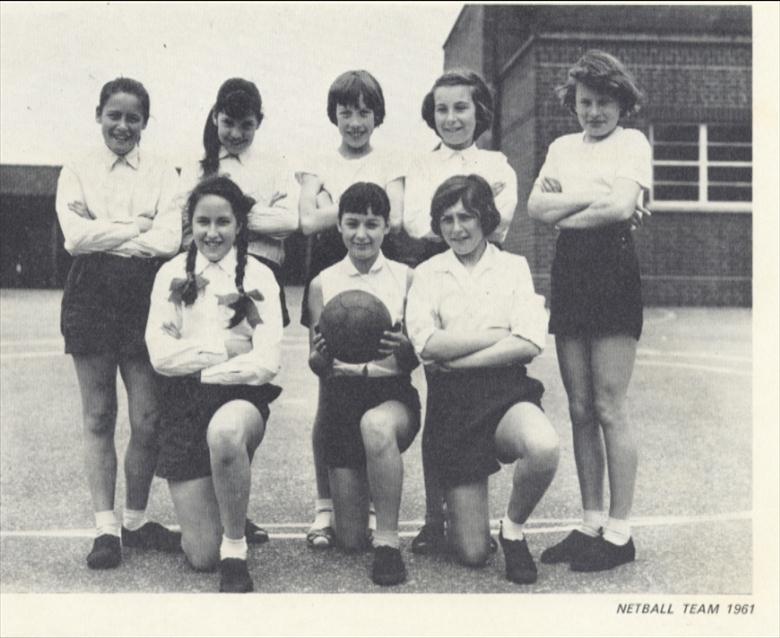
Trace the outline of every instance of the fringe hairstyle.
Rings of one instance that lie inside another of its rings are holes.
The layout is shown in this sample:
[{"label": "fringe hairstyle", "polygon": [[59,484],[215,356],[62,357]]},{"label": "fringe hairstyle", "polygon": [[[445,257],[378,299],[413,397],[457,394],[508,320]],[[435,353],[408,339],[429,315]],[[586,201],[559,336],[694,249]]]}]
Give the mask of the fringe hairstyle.
[{"label": "fringe hairstyle", "polygon": [[[204,179],[190,193],[187,203],[187,216],[191,225],[196,204],[206,195],[215,195],[223,198],[230,204],[238,226],[238,230],[235,242],[236,256],[235,284],[238,292],[238,300],[228,306],[235,311],[228,327],[231,328],[239,324],[247,315],[248,305],[254,303],[244,290],[243,283],[247,260],[248,230],[247,220],[248,214],[255,202],[251,197],[245,196],[239,187],[226,176],[212,176]],[[182,299],[185,305],[192,305],[197,298],[198,290],[194,269],[198,249],[194,240],[188,250],[185,269],[186,273],[186,281],[182,294]]]},{"label": "fringe hairstyle", "polygon": [[491,188],[487,181],[478,174],[452,176],[444,181],[437,189],[433,197],[431,205],[431,228],[434,233],[442,237],[440,222],[445,211],[461,201],[465,210],[478,217],[483,233],[486,238],[497,228],[500,222],[500,214],[496,208]]},{"label": "fringe hairstyle", "polygon": [[259,127],[263,119],[261,94],[253,82],[240,78],[232,78],[225,81],[219,89],[216,100],[206,119],[203,132],[204,158],[200,163],[204,177],[216,174],[219,168],[219,152],[221,144],[218,135],[218,131],[214,118],[220,113],[224,113],[233,119],[240,119],[253,115],[257,118]]}]

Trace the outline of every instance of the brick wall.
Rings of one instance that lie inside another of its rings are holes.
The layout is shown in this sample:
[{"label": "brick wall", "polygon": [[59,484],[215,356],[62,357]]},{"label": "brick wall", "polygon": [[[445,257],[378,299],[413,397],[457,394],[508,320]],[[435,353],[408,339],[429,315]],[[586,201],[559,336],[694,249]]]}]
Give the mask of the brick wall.
[{"label": "brick wall", "polygon": [[[565,80],[568,68],[588,48],[602,48],[622,59],[635,75],[646,96],[641,113],[624,124],[647,133],[651,123],[667,122],[726,123],[751,121],[751,48],[748,42],[677,41],[621,41],[596,37],[586,40],[546,39],[543,33],[539,35],[501,79],[502,120],[499,124],[501,147],[518,174],[519,206],[507,242],[507,248],[528,257],[540,293],[549,295],[549,270],[554,251],[555,231],[528,218],[526,204],[530,188],[544,160],[549,143],[558,136],[580,130],[573,116],[563,110],[552,90]],[[752,304],[752,214],[742,213],[655,212],[648,225],[634,234],[641,264],[646,303],[653,305],[725,305],[748,306]],[[528,108],[529,95],[535,106]]]}]

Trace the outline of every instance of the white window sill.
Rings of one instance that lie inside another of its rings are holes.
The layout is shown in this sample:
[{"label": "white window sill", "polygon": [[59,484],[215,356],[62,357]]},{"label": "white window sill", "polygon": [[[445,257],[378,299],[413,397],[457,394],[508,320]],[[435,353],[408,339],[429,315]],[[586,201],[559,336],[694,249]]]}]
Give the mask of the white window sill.
[{"label": "white window sill", "polygon": [[648,208],[653,212],[681,212],[704,213],[752,213],[753,206],[752,202],[719,202],[715,203],[689,202],[653,201],[648,204]]}]

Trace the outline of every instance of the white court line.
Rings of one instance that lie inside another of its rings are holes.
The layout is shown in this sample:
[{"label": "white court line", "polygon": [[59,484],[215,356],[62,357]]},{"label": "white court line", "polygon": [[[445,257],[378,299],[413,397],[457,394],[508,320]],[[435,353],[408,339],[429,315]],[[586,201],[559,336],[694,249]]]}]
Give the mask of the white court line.
[{"label": "white court line", "polygon": [[636,353],[640,356],[650,356],[686,358],[697,358],[712,359],[724,361],[731,361],[748,363],[752,363],[752,358],[748,357],[695,351],[668,351],[639,348]]},{"label": "white court line", "polygon": [[[646,517],[639,517],[630,521],[633,527],[658,527],[744,520],[752,520],[752,513],[743,511],[713,514]],[[94,529],[55,529],[53,530],[0,530],[0,538],[94,538]],[[579,519],[532,519],[527,522],[525,531],[530,534],[566,532],[581,521]],[[261,526],[269,530],[301,528],[305,531],[275,532],[270,534],[270,538],[287,539],[304,539],[310,523],[267,524],[260,522]],[[399,527],[414,527],[413,531],[401,531],[399,535],[406,538],[416,536],[418,527],[424,522],[420,521],[401,521]],[[499,519],[490,520],[492,531],[497,531]],[[172,525],[170,529],[178,529],[178,526]]]},{"label": "white court line", "polygon": [[650,361],[637,358],[636,365],[655,367],[666,367],[687,369],[746,377],[752,377],[752,371],[739,370],[734,368],[726,368],[694,364],[657,361]]},{"label": "white court line", "polygon": [[15,360],[34,359],[62,356],[66,356],[65,350],[57,350],[55,351],[25,352],[15,353],[0,353],[0,360],[4,361],[9,360]]}]

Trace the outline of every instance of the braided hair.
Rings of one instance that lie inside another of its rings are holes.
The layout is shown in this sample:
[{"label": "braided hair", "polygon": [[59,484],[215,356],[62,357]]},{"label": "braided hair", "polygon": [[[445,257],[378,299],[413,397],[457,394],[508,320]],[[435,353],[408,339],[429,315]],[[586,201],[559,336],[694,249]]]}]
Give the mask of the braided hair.
[{"label": "braided hair", "polygon": [[[232,180],[225,176],[210,176],[199,182],[190,194],[187,203],[187,217],[191,225],[194,211],[201,198],[208,195],[216,195],[226,200],[231,206],[233,214],[236,219],[238,230],[235,241],[236,257],[235,283],[239,298],[228,306],[235,311],[228,327],[231,328],[239,324],[247,315],[248,305],[254,302],[245,292],[243,283],[247,261],[248,247],[248,214],[255,202],[251,197],[246,196]],[[185,305],[192,305],[198,297],[198,288],[194,270],[198,249],[194,240],[188,250],[185,268],[186,280],[181,297]]]},{"label": "braided hair", "polygon": [[200,163],[204,178],[216,174],[219,168],[219,152],[221,145],[218,135],[217,126],[214,122],[214,118],[220,113],[224,113],[233,119],[240,119],[252,115],[256,117],[259,126],[263,119],[261,95],[257,87],[253,82],[240,78],[232,78],[227,80],[220,86],[215,103],[208,115],[204,126],[203,139],[205,154],[204,158]]}]

